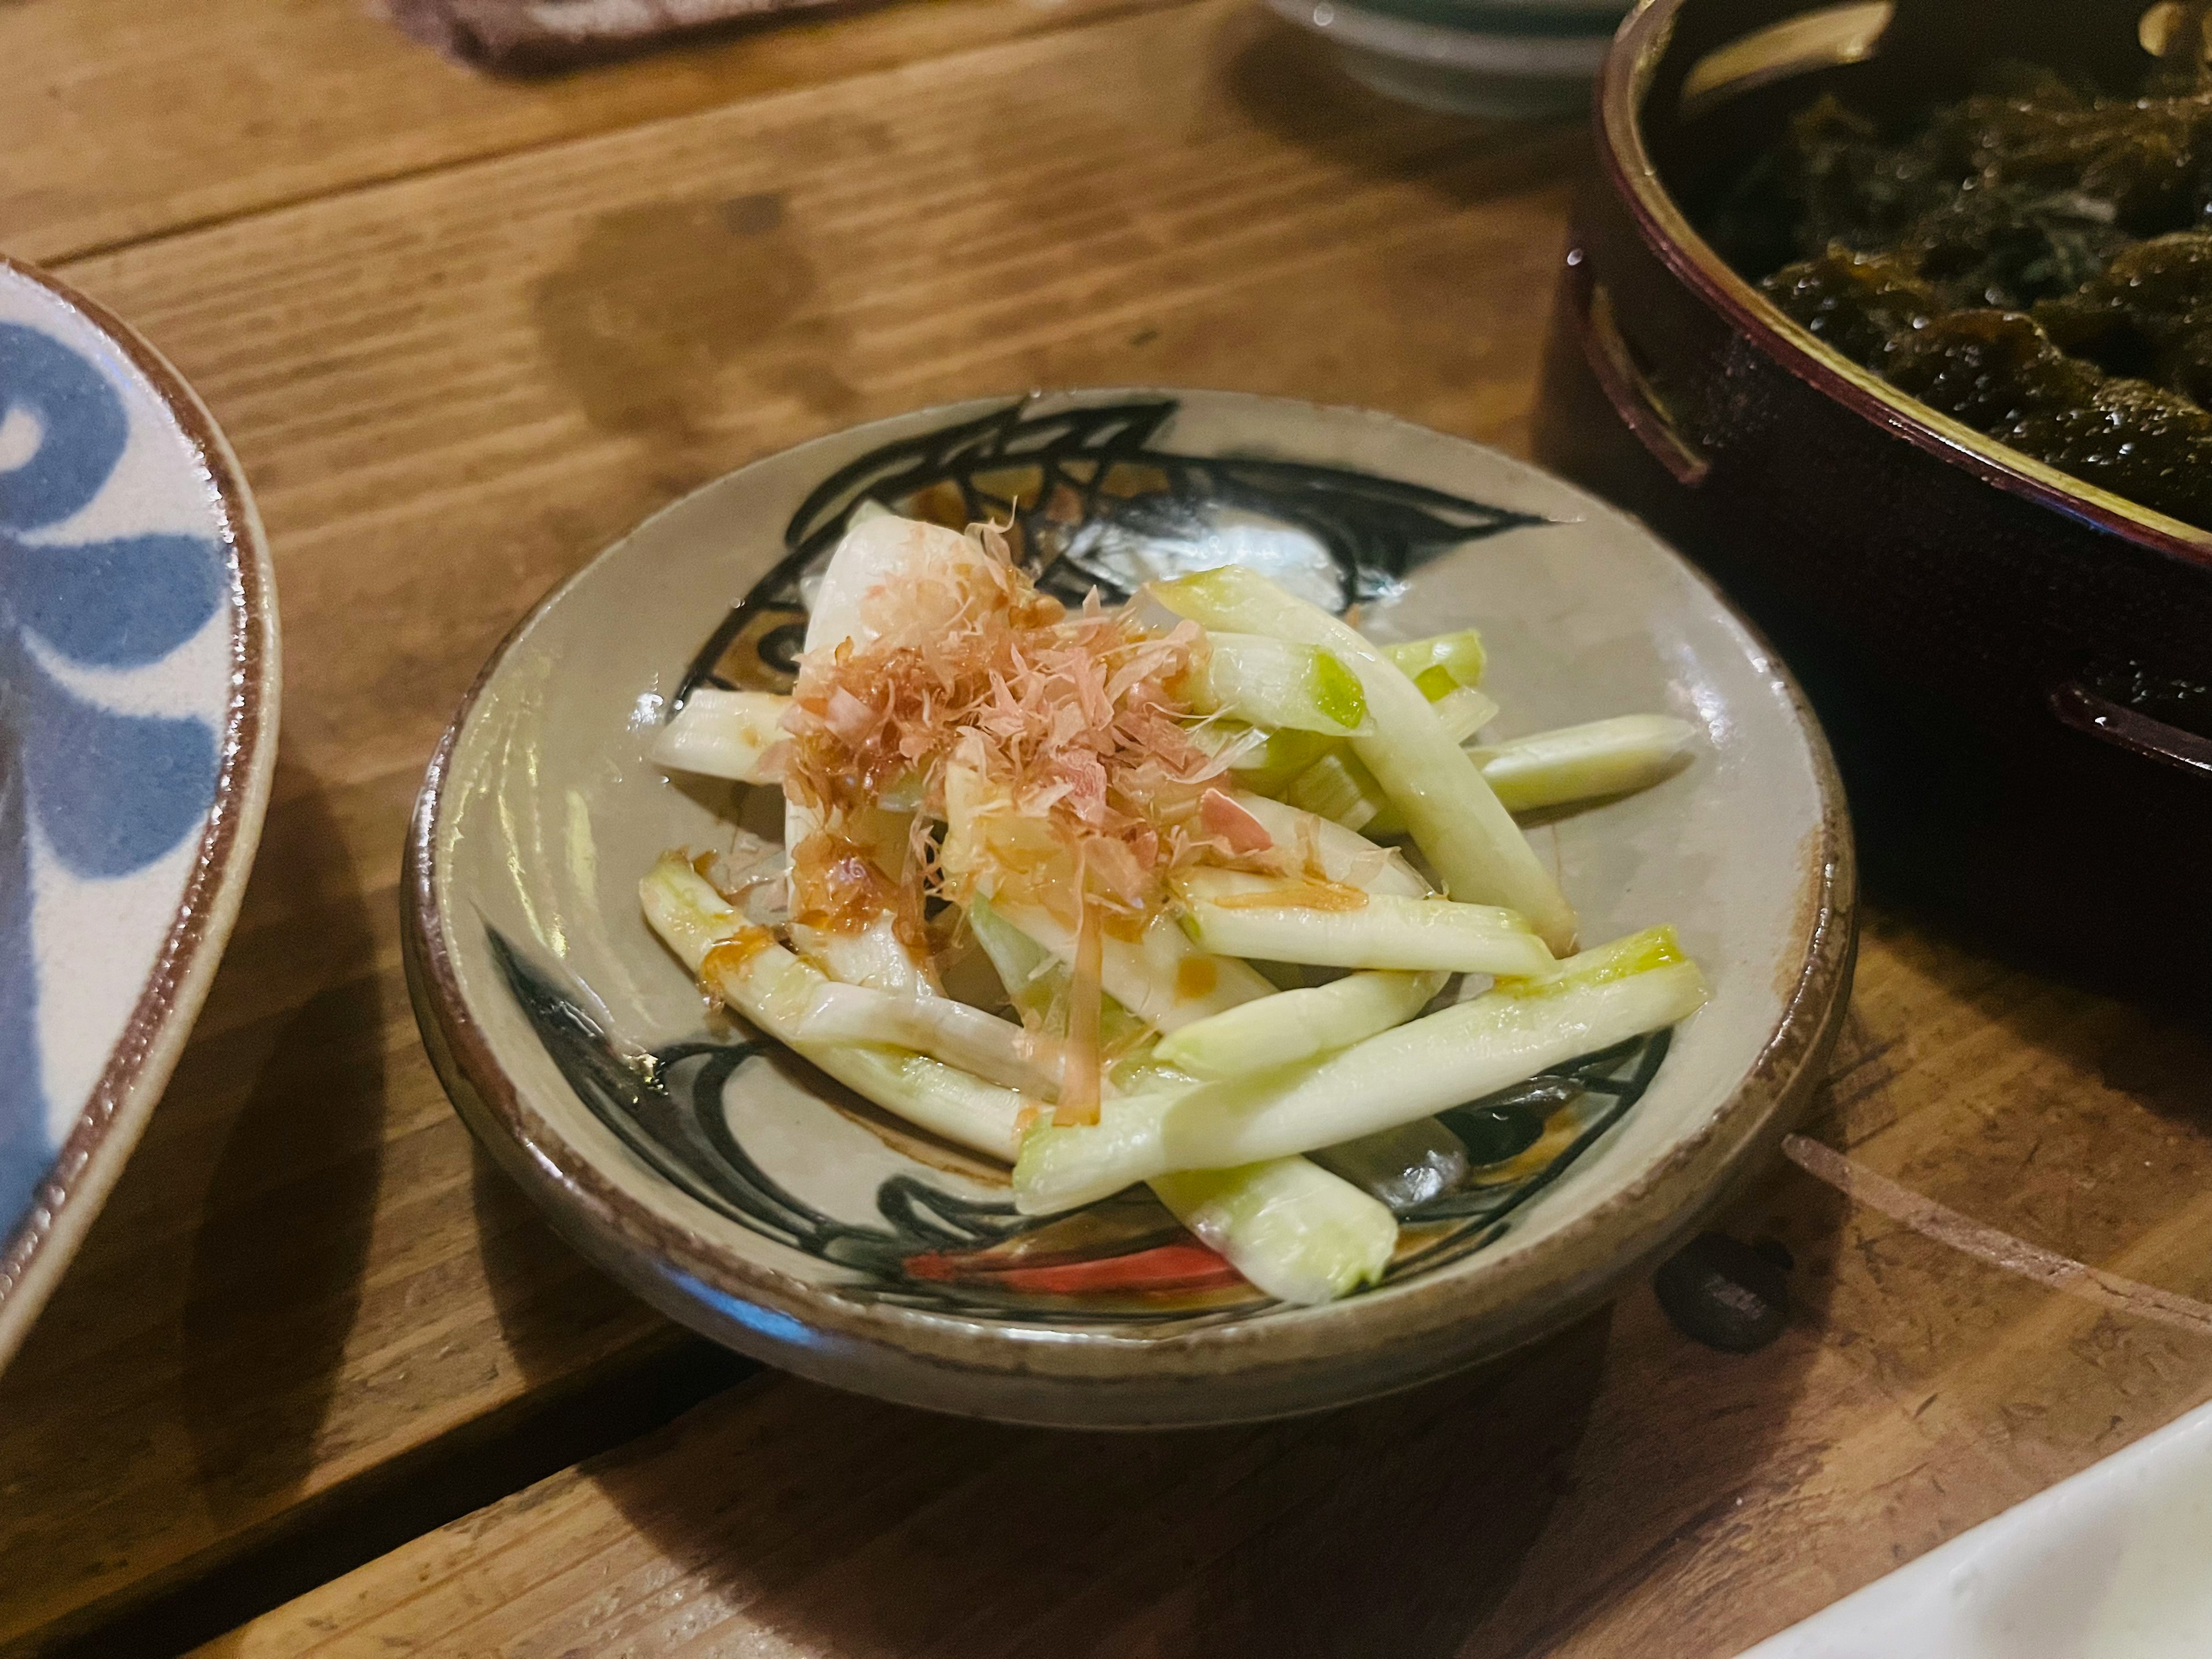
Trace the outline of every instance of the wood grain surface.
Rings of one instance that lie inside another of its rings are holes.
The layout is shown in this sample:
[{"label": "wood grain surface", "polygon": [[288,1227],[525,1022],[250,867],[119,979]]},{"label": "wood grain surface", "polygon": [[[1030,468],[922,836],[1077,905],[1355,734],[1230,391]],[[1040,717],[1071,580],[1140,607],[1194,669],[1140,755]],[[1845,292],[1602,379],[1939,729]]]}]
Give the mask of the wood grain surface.
[{"label": "wood grain surface", "polygon": [[1478,437],[1521,442],[1578,131],[1486,127],[1400,110],[1346,89],[1293,38],[1241,6],[1216,0],[973,52],[337,195],[72,263],[64,272],[143,329],[201,391],[237,447],[270,530],[285,623],[286,677],[281,766],[258,865],[215,992],[153,1128],[0,1394],[0,1644],[83,1631],[264,1540],[398,1460],[611,1365],[649,1364],[664,1328],[554,1242],[474,1152],[421,1053],[398,964],[396,881],[405,816],[436,736],[499,635],[550,585],[651,509],[750,457],[842,424],[942,399],[1050,383],[1182,381],[1370,404]]},{"label": "wood grain surface", "polygon": [[[0,1391],[0,1652],[162,1650],[158,1599],[229,1575],[269,1606],[285,1540],[387,1537],[417,1488],[512,1492],[483,1448],[519,1443],[559,1404],[668,1392],[678,1337],[559,1245],[471,1146],[423,1060],[398,970],[395,890],[404,818],[436,735],[495,640],[544,591],[641,515],[736,464],[806,436],[934,401],[1049,384],[1194,383],[1366,404],[1522,452],[1581,132],[1449,120],[1374,100],[1240,0],[942,0],[833,19],[528,87],[471,81],[337,0],[206,0],[188,29],[111,0],[0,6],[0,233],[136,321],[199,388],[238,447],[273,538],[286,635],[285,737],[268,829],[238,931],[184,1065],[106,1211]],[[937,1419],[763,1377],[660,1431],[403,1546],[218,1641],[216,1652],[933,1654],[1723,1655],[2136,1437],[2212,1392],[2212,1344],[2011,1279],[1787,1172],[1753,1193],[1734,1223],[1796,1253],[1800,1308],[1781,1343],[1726,1358],[1677,1337],[1644,1292],[1516,1361],[1398,1400],[1294,1425],[1153,1437],[1086,1438]],[[1995,962],[1925,919],[1877,911],[1819,1135],[1913,1188],[2023,1237],[2171,1291],[2212,1293],[2212,1048],[2200,1034]]]},{"label": "wood grain surface", "polygon": [[[1729,1220],[1739,1235],[1780,1238],[1796,1257],[1796,1316],[1782,1340],[1753,1356],[1719,1355],[1675,1332],[1647,1289],[1527,1355],[1407,1395],[1300,1422],[1201,1433],[1108,1437],[1002,1428],[908,1413],[764,1376],[653,1436],[443,1528],[208,1646],[207,1656],[392,1653],[817,1656],[1344,1656],[1723,1659],[2212,1396],[2212,1343],[2038,1288],[1901,1229],[1792,1170],[1754,1188]],[[2137,1278],[2202,1297],[2212,1291],[2212,1158],[2206,1042],[1978,957],[1877,913],[1869,925],[1851,1029],[1814,1127],[1856,1158],[1973,1214]]]},{"label": "wood grain surface", "polygon": [[852,0],[842,15],[792,20],[583,74],[501,81],[447,63],[376,15],[369,0],[199,0],[186,13],[130,0],[17,0],[0,13],[0,238],[13,255],[48,264],[175,230],[495,155],[525,150],[728,102],[1176,2],[1173,0],[915,0],[884,7]]}]

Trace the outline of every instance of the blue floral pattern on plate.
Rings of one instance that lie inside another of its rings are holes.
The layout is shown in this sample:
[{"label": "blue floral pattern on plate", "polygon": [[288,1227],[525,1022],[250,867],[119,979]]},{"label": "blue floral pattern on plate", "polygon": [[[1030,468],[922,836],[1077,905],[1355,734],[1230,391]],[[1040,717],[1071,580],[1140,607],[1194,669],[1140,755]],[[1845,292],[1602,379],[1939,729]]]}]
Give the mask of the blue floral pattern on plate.
[{"label": "blue floral pattern on plate", "polygon": [[[216,730],[206,718],[113,708],[86,688],[111,675],[163,663],[216,617],[226,592],[222,550],[212,538],[150,528],[138,534],[73,537],[69,521],[103,502],[134,440],[129,399],[147,395],[56,334],[25,323],[0,320],[0,438],[18,464],[0,472],[0,1241],[15,1231],[58,1152],[39,1030],[42,975],[100,970],[91,963],[42,962],[34,934],[35,874],[41,858],[76,881],[109,882],[146,869],[204,824],[215,800],[219,760]],[[102,965],[143,980],[144,968],[125,963]]]}]

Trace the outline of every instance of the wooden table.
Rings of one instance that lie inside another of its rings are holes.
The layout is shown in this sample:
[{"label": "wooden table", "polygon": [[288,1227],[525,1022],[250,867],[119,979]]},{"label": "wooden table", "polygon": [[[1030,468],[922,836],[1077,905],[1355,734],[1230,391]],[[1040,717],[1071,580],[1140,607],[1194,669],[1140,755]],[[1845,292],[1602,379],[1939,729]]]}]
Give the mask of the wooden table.
[{"label": "wooden table", "polygon": [[[144,1143],[0,1394],[0,1652],[449,1652],[821,1655],[1728,1655],[2212,1395],[2212,1343],[2198,1330],[2031,1284],[1786,1169],[1754,1190],[1729,1224],[1790,1249],[1800,1306],[1785,1337],[1753,1357],[1723,1357],[1676,1334],[1646,1291],[1513,1362],[1396,1400],[1299,1423],[1100,1439],[928,1418],[748,1370],[628,1300],[557,1243],[473,1149],[422,1057],[400,979],[394,890],[404,822],[433,739],[497,637],[540,592],[643,514],[734,465],[814,433],[936,400],[1052,383],[1190,382],[1362,404],[1522,450],[1581,136],[1407,112],[1358,94],[1243,0],[907,0],[538,84],[495,84],[440,63],[346,0],[202,0],[190,24],[128,0],[33,0],[0,9],[0,237],[133,319],[201,389],[241,453],[275,544],[288,663],[276,794],[243,916],[195,1039]],[[2187,1297],[2212,1294],[2212,1048],[2197,1031],[2010,968],[1875,902],[1852,1018],[1814,1133],[1858,1164],[2010,1234]]]}]

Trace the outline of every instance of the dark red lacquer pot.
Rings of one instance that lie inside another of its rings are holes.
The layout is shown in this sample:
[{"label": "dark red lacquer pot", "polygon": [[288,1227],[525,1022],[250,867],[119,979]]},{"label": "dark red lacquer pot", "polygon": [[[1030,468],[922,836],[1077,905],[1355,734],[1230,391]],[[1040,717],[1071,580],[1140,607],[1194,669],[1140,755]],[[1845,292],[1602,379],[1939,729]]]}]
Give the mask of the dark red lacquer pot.
[{"label": "dark red lacquer pot", "polygon": [[2059,954],[2203,970],[2212,930],[2212,534],[2131,505],[1992,441],[1891,389],[1769,307],[1691,228],[1694,204],[1824,88],[1866,110],[1907,112],[1965,94],[1984,62],[2011,55],[2087,70],[2106,85],[2130,85],[2146,68],[2144,0],[1942,0],[1811,7],[1788,0],[1646,0],[1621,30],[1597,91],[1598,178],[1580,203],[1538,427],[1544,459],[1642,511],[1711,567],[1774,635],[1809,682],[1839,742],[1875,869],[1907,896],[1951,902]]}]

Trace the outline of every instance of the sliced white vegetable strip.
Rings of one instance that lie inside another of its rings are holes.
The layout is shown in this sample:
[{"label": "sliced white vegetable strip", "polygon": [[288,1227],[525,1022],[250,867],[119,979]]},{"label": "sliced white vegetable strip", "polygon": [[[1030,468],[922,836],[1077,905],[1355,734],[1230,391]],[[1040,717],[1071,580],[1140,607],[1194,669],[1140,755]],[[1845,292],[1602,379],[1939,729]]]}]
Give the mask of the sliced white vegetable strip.
[{"label": "sliced white vegetable strip", "polygon": [[1219,745],[1237,743],[1229,768],[1235,781],[1249,788],[1274,793],[1325,755],[1340,748],[1340,741],[1314,732],[1279,729],[1261,732],[1255,728],[1225,722],[1192,728],[1193,739],[1216,753]]},{"label": "sliced white vegetable strip", "polygon": [[[690,864],[672,853],[659,859],[640,882],[640,900],[647,921],[662,940],[696,978],[709,951],[736,938],[765,934],[766,930],[754,927]],[[793,1018],[804,1012],[805,1001],[794,1002],[787,1012]]]},{"label": "sliced white vegetable strip", "polygon": [[1206,657],[1184,689],[1192,706],[1199,714],[1220,714],[1260,726],[1310,732],[1341,738],[1365,728],[1365,696],[1358,677],[1324,649],[1263,635],[1215,632],[1208,634]]},{"label": "sliced white vegetable strip", "polygon": [[900,939],[892,919],[884,916],[855,934],[840,934],[792,924],[789,932],[841,981],[911,997],[939,994],[933,970]]},{"label": "sliced white vegetable strip", "polygon": [[1502,802],[1512,811],[1521,812],[1639,790],[1665,777],[1694,738],[1697,729],[1686,721],[1662,715],[1640,714],[1531,734],[1471,751]]},{"label": "sliced white vegetable strip", "polygon": [[1068,966],[1003,918],[987,898],[978,893],[965,910],[965,918],[972,933],[995,969],[1009,1000],[1023,1015],[1042,1025],[1051,1018],[1056,1000],[1065,994]]},{"label": "sliced white vegetable strip", "polygon": [[1200,1079],[1220,1079],[1297,1064],[1357,1042],[1413,1018],[1442,989],[1448,977],[1444,973],[1353,973],[1324,986],[1278,993],[1190,1024],[1163,1039],[1154,1052],[1158,1058]]},{"label": "sliced white vegetable strip", "polygon": [[1397,1212],[1407,1212],[1458,1186],[1470,1170],[1469,1152],[1461,1139],[1434,1117],[1423,1119],[1316,1152],[1311,1156],[1323,1167],[1352,1182]]},{"label": "sliced white vegetable strip", "polygon": [[[1051,1214],[1078,1208],[1134,1184],[1180,1172],[1167,1149],[1168,1116],[1179,1102],[1224,1085],[1200,1085],[1197,1088],[1129,1094],[1104,1100],[1097,1124],[1064,1129],[1039,1121],[1027,1132],[1014,1163],[1014,1194],[1017,1210],[1029,1215]],[[1204,1167],[1194,1159],[1188,1168]]]},{"label": "sliced white vegetable strip", "polygon": [[1463,629],[1382,647],[1389,659],[1434,700],[1449,686],[1474,687],[1480,683],[1486,664],[1484,643],[1474,629]]},{"label": "sliced white vegetable strip", "polygon": [[1301,1158],[1288,1158],[1235,1169],[1183,1173],[1160,1177],[1151,1184],[1156,1195],[1201,1241],[1224,1256],[1257,1288],[1287,1303],[1322,1304],[1380,1280],[1395,1248],[1399,1227],[1389,1209],[1361,1189]]},{"label": "sliced white vegetable strip", "polygon": [[[1256,1068],[1251,1057],[1272,1049],[1276,1066],[1295,1064],[1357,1042],[1413,1018],[1443,989],[1447,975],[1358,972],[1322,986],[1261,1000],[1185,1029],[1161,1043],[1157,1057],[1174,1064],[1167,1046],[1189,1038],[1200,1062],[1182,1068],[1211,1077],[1238,1075]],[[1376,894],[1422,897],[1433,890],[1394,849],[1380,848],[1351,829],[1288,804],[1242,793],[1237,798],[1282,846],[1313,849],[1325,877]],[[1460,1144],[1443,1126],[1430,1122],[1425,1131],[1455,1147]],[[1346,749],[1338,744],[1334,752],[1367,775]],[[1424,1125],[1409,1125],[1403,1133],[1423,1133]],[[1370,1030],[1358,1029],[1367,1018],[1377,1021]]]},{"label": "sliced white vegetable strip", "polygon": [[830,560],[811,606],[804,647],[807,652],[832,648],[847,638],[863,645],[875,637],[865,623],[864,611],[870,592],[894,584],[901,574],[929,562],[973,563],[988,557],[980,546],[962,533],[937,525],[890,514],[855,516]]},{"label": "sliced white vegetable strip", "polygon": [[[1024,1017],[1048,1034],[1064,1029],[1072,974],[1070,966],[1003,918],[988,899],[978,893],[967,908],[965,916],[975,939],[988,958],[1010,1001]],[[1101,1046],[1108,1053],[1123,1053],[1133,1047],[1150,1029],[1109,994],[1101,1000]]]},{"label": "sliced white vegetable strip", "polygon": [[[964,536],[943,527],[890,515],[857,515],[824,569],[811,606],[804,645],[807,653],[831,650],[846,639],[863,645],[874,636],[865,622],[864,611],[869,594],[924,561],[976,562],[987,556]],[[897,936],[894,918],[886,913],[856,933],[831,932],[794,923],[791,932],[795,941],[839,980],[914,996],[939,994],[934,975],[926,958]],[[795,857],[805,842],[823,828],[817,817],[800,802],[787,797],[785,844]],[[811,907],[800,868],[794,865],[793,912],[803,916]]]},{"label": "sliced white vegetable strip", "polygon": [[667,857],[640,882],[641,902],[655,932],[712,993],[759,1028],[797,1051],[835,1079],[897,1115],[964,1146],[1010,1162],[1018,1150],[1022,1122],[1042,1109],[1035,1100],[918,1054],[880,1044],[815,1042],[800,1035],[801,1022],[828,981],[819,971],[775,943],[766,930],[750,926],[683,860]]},{"label": "sliced white vegetable strip", "polygon": [[1431,709],[1452,741],[1464,744],[1500,714],[1498,704],[1480,690],[1457,687],[1431,703]]},{"label": "sliced white vegetable strip", "polygon": [[[1627,793],[1663,780],[1696,736],[1693,726],[1668,716],[1635,714],[1546,732],[1468,750],[1502,804],[1515,814]],[[1371,836],[1404,834],[1404,818],[1369,771],[1346,746],[1333,746],[1288,781],[1274,784],[1284,800]]]},{"label": "sliced white vegetable strip", "polygon": [[[1357,1042],[1415,1015],[1442,989],[1444,975],[1355,972],[1325,986],[1284,991],[1193,1024],[1165,1038],[1156,1051],[1159,1059],[1207,1078],[1233,1076],[1263,1066],[1294,1064]],[[1394,852],[1380,848],[1344,827],[1282,803],[1245,793],[1237,800],[1267,828],[1278,847],[1313,865],[1322,878],[1371,894],[1418,899],[1431,892],[1427,883]]]},{"label": "sliced white vegetable strip", "polygon": [[694,690],[655,739],[650,753],[654,763],[672,769],[759,785],[769,781],[759,771],[762,756],[780,738],[779,723],[790,699],[775,694],[702,687]]},{"label": "sliced white vegetable strip", "polygon": [[[1246,785],[1358,830],[1395,835],[1404,834],[1402,818],[1369,772],[1342,740],[1324,738],[1314,732],[1276,731],[1262,744],[1248,744],[1231,768]],[[1497,704],[1484,694],[1454,678],[1452,671],[1433,660],[1431,648],[1449,655],[1449,642],[1475,637],[1470,633],[1387,648],[1387,655],[1416,681],[1452,740],[1466,744],[1499,713]],[[1480,641],[1474,645],[1473,671],[1480,676]]]},{"label": "sliced white vegetable strip", "polygon": [[1317,873],[1328,880],[1370,892],[1418,897],[1429,894],[1432,888],[1395,851],[1381,847],[1345,826],[1289,804],[1242,792],[1233,799],[1262,824],[1279,848],[1299,858],[1311,857],[1318,863]]},{"label": "sliced white vegetable strip", "polygon": [[1030,1034],[1021,1027],[948,997],[913,998],[833,981],[823,986],[794,1029],[801,1041],[883,1042],[926,1054],[995,1083],[1043,1097],[1057,1092],[1060,1078],[1060,1048],[1051,1039]]},{"label": "sliced white vegetable strip", "polygon": [[[1171,916],[1157,916],[1140,939],[1130,941],[1108,931],[1103,941],[1102,980],[1105,991],[1132,1013],[1159,1030],[1168,1031],[1257,998],[1276,994],[1275,988],[1244,962],[1202,953]],[[1066,963],[1073,963],[1075,932],[1041,906],[994,902],[1003,918]]]},{"label": "sliced white vegetable strip", "polygon": [[1573,957],[1553,979],[1502,985],[1474,999],[1382,1033],[1307,1066],[1111,1103],[1096,1127],[1036,1129],[1024,1140],[1015,1171],[1015,1202],[1024,1213],[1054,1213],[1180,1170],[1224,1168],[1313,1151],[1403,1124],[1495,1091],[1554,1066],[1684,1019],[1705,1002],[1706,988],[1696,964],[1682,955],[1669,930],[1659,927]]},{"label": "sliced white vegetable strip", "polygon": [[1385,814],[1395,814],[1395,809],[1368,769],[1346,748],[1339,748],[1321,757],[1282,788],[1282,799],[1287,803],[1358,832],[1364,832],[1386,821]]},{"label": "sliced white vegetable strip", "polygon": [[[667,944],[723,1000],[848,1086],[920,1126],[1011,1163],[1018,1148],[1017,1124],[1034,1106],[1021,1095],[994,1088],[949,1066],[880,1043],[822,1040],[854,1011],[875,1012],[902,1000],[830,981],[746,924],[687,864],[664,860],[640,886],[647,916]],[[1156,1188],[1164,1202],[1196,1234],[1266,1293],[1298,1304],[1326,1301],[1380,1279],[1395,1246],[1396,1223],[1388,1210],[1357,1188],[1300,1159],[1288,1158],[1246,1169],[1166,1177]],[[905,1018],[935,1018],[952,1005],[907,1000]],[[963,1009],[976,1019],[1003,1025],[977,1011]]]},{"label": "sliced white vegetable strip", "polygon": [[1353,749],[1404,814],[1410,833],[1455,900],[1504,905],[1523,914],[1556,953],[1571,951],[1577,928],[1574,913],[1552,877],[1465,751],[1449,739],[1423,694],[1391,661],[1349,625],[1239,567],[1231,566],[1150,587],[1152,595],[1172,610],[1209,628],[1261,633],[1324,647],[1360,677],[1375,733],[1351,739]]},{"label": "sliced white vegetable strip", "polygon": [[1553,971],[1555,960],[1522,916],[1503,908],[1459,903],[1439,898],[1363,894],[1338,884],[1292,881],[1216,869],[1199,868],[1176,878],[1173,886],[1186,911],[1185,925],[1201,948],[1217,954],[1319,966],[1537,977]]}]

